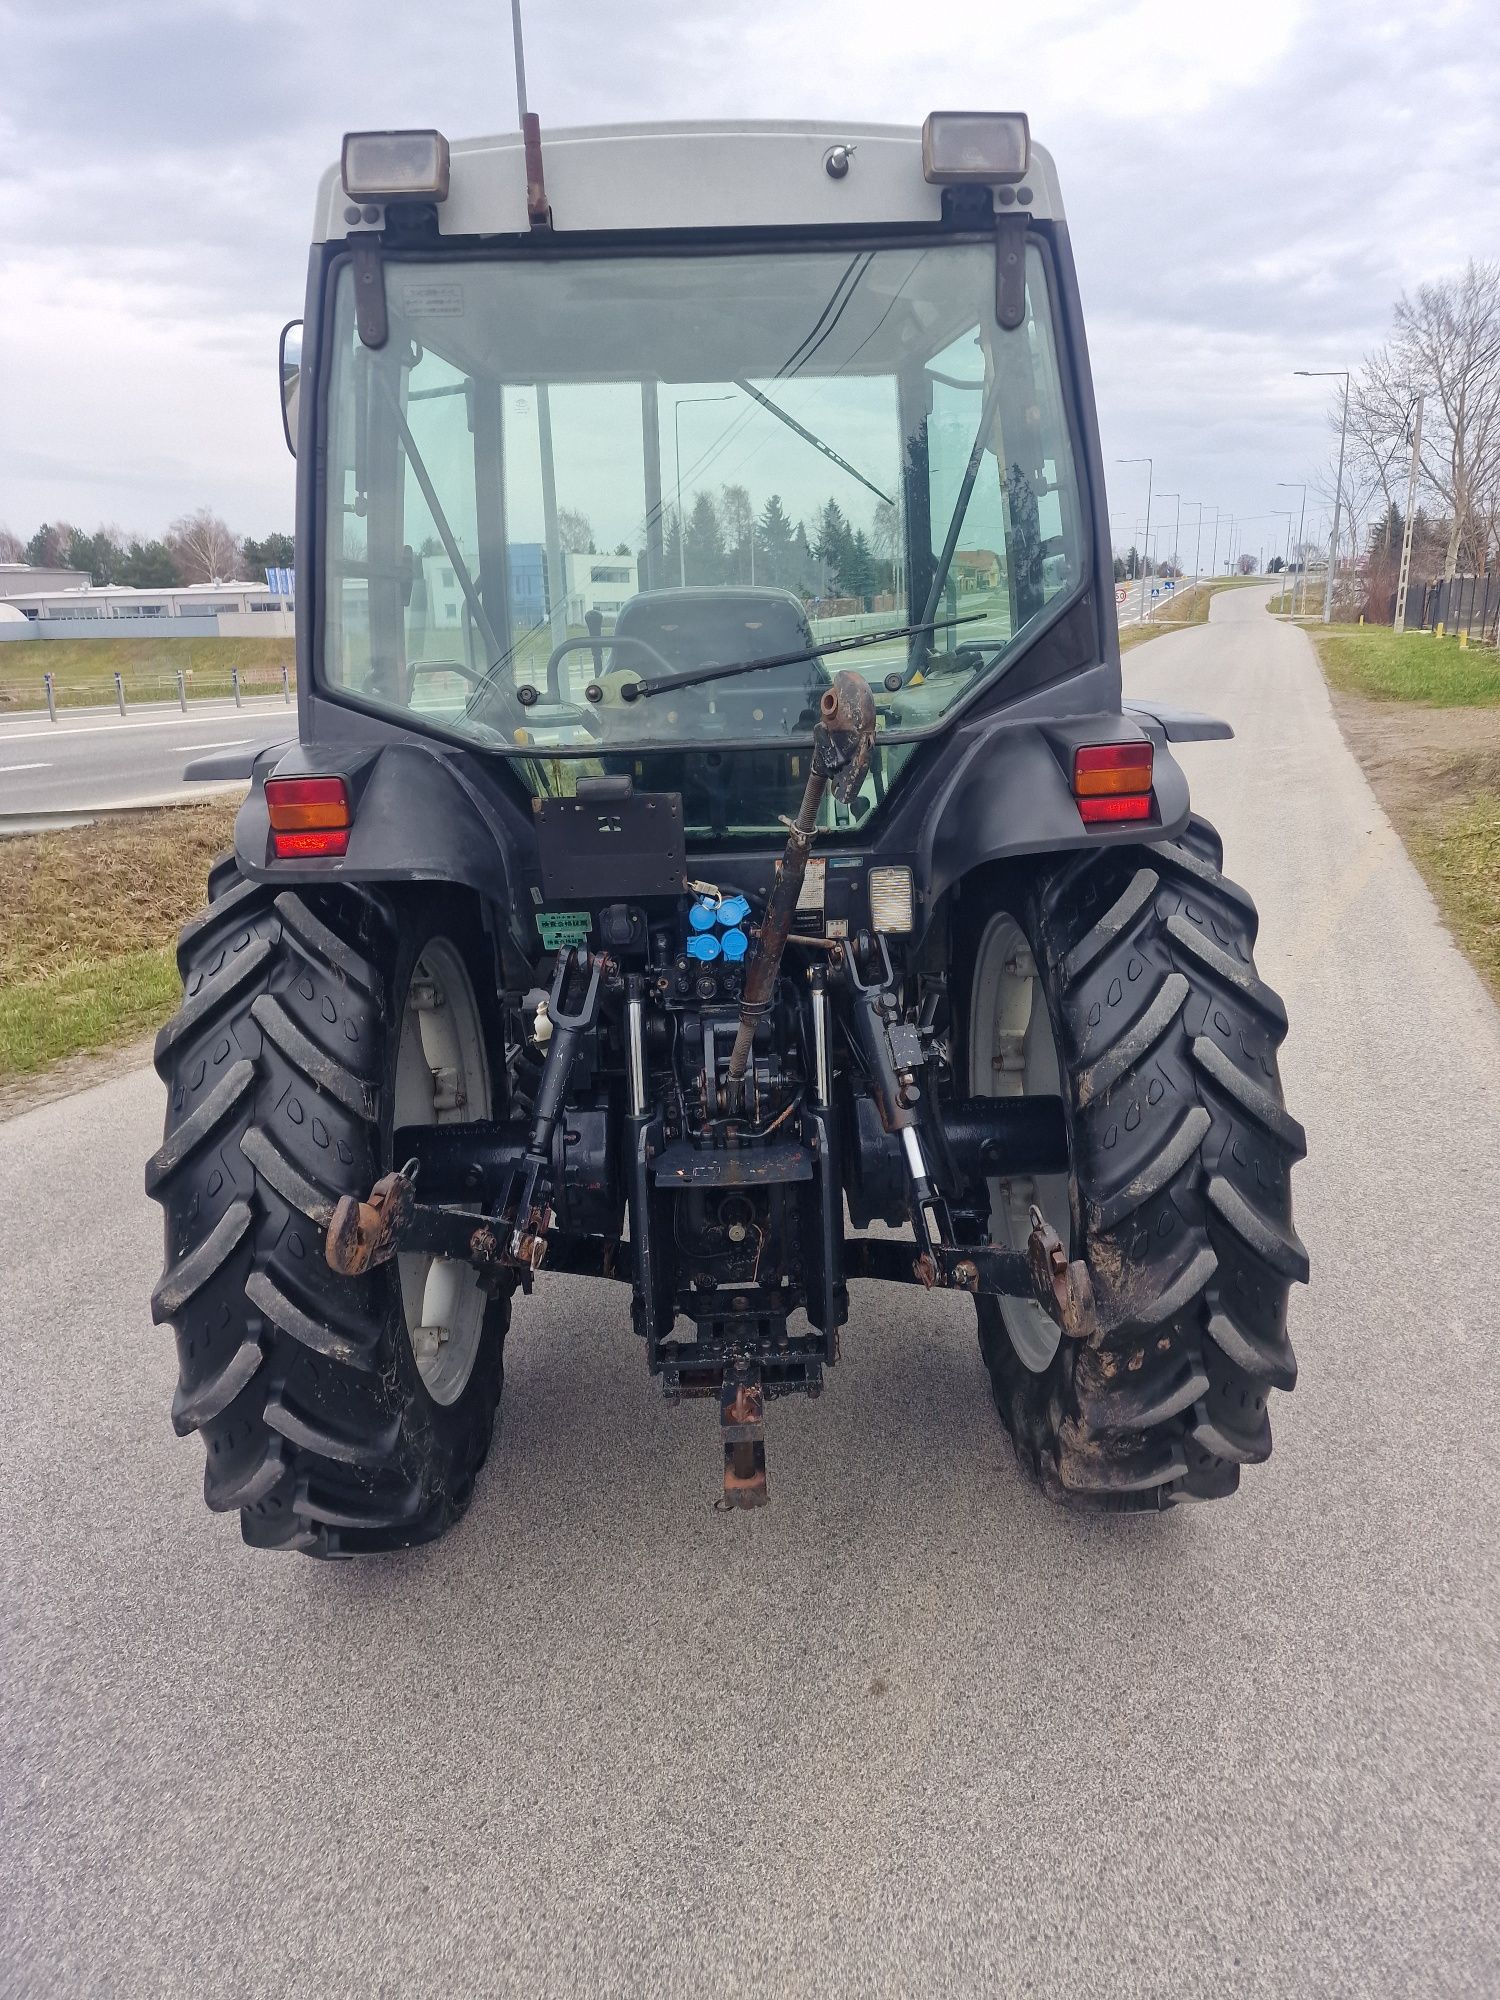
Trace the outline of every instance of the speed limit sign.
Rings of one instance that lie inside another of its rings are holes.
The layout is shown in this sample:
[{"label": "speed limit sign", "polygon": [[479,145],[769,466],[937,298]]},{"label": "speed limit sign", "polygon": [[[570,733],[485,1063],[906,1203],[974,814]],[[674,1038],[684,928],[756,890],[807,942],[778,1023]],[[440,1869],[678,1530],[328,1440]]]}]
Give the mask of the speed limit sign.
[{"label": "speed limit sign", "polygon": [[1126,603],[1128,596],[1128,587],[1123,584],[1116,584],[1116,599],[1117,605],[1122,606]]}]

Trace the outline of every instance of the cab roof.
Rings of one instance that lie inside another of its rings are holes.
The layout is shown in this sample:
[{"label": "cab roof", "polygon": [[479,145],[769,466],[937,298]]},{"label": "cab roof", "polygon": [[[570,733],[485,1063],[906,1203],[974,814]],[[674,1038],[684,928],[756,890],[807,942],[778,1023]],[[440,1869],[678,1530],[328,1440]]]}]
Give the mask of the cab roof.
[{"label": "cab roof", "polygon": [[[933,222],[940,218],[942,189],[923,179],[921,128],[834,122],[694,121],[693,122],[542,129],[542,155],[555,232],[827,227]],[[451,142],[451,189],[436,211],[442,236],[528,235],[523,140],[517,132]],[[321,178],[313,241],[332,241],[382,227],[382,215],[372,221],[345,195],[337,164]],[[1024,211],[1040,219],[1064,219],[1052,156],[1033,142],[1030,169],[1014,196]],[[841,178],[830,177],[823,164],[831,148],[851,149],[849,171]]]}]

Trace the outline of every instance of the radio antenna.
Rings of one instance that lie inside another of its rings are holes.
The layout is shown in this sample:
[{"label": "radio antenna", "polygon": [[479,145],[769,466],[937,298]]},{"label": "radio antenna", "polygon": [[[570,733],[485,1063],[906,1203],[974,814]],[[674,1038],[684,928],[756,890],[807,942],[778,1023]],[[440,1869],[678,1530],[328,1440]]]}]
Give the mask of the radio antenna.
[{"label": "radio antenna", "polygon": [[513,42],[519,127],[524,131],[528,108],[520,0],[511,0],[511,9],[513,28]]}]

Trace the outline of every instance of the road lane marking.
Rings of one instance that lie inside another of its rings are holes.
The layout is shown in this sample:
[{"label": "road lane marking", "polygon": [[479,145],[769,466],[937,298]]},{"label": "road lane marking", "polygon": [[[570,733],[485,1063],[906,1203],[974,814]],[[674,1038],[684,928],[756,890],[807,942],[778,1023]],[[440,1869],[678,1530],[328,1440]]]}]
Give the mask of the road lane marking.
[{"label": "road lane marking", "polygon": [[50,763],[39,762],[24,763],[0,766],[0,774],[40,770],[52,767]]},{"label": "road lane marking", "polygon": [[[39,738],[53,744],[75,737],[103,733],[122,733],[171,727],[200,726],[205,717],[179,716],[140,722],[128,721],[80,726],[40,724],[24,729],[0,732],[0,742],[37,742]],[[284,716],[293,733],[295,729],[294,711],[278,710],[275,719],[278,726]],[[267,725],[271,724],[273,718],[266,716]]]},{"label": "road lane marking", "polygon": [[187,753],[226,747],[233,747],[253,741],[253,738],[240,737],[233,739],[219,739],[214,741],[179,746],[180,750]]}]

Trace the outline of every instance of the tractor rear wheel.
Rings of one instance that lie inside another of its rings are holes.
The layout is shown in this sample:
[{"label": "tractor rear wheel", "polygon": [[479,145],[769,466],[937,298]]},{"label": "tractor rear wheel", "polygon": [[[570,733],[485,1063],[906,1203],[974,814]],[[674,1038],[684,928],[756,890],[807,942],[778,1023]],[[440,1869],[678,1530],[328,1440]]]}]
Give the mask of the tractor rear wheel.
[{"label": "tractor rear wheel", "polygon": [[1302,1129],[1284,1108],[1275,1054],[1287,1030],[1283,1004],[1254,971],[1255,909],[1248,895],[1221,875],[1222,845],[1209,823],[1196,816],[1176,840],[1050,860],[1023,882],[1009,878],[970,927],[958,990],[969,997],[960,1040],[973,1095],[1061,1095],[1071,1151],[1068,1174],[991,1182],[992,1236],[1005,1248],[1024,1249],[1033,1201],[1090,1272],[1101,1331],[1091,1345],[1065,1339],[1039,1307],[1023,1301],[979,1299],[979,1337],[997,1406],[1022,1462],[1057,1499],[1087,1506],[1137,1510],[1233,1493],[1242,1467],[1270,1453],[1269,1392],[1293,1387],[1297,1367],[1285,1327],[1290,1283],[1308,1278],[1307,1256],[1291,1224],[1290,1167],[1306,1151]]},{"label": "tractor rear wheel", "polygon": [[147,1166],[146,1189],[164,1208],[166,1265],[153,1297],[154,1319],[175,1326],[180,1377],[171,1415],[180,1435],[197,1430],[206,1445],[205,1502],[216,1511],[238,1511],[246,1542],[332,1556],[393,1549],[433,1538],[464,1511],[489,1446],[501,1389],[508,1300],[487,1298],[467,1266],[407,1255],[355,1281],[335,1276],[324,1259],[325,1227],[340,1194],[366,1191],[389,1166],[396,1126],[490,1116],[495,1108],[483,973],[457,941],[475,927],[438,903],[419,921],[397,923],[389,907],[353,889],[273,891],[219,862],[209,878],[209,908],[184,929],[177,949],[185,1000],[158,1038],[154,1061],[169,1093],[164,1142]]}]

